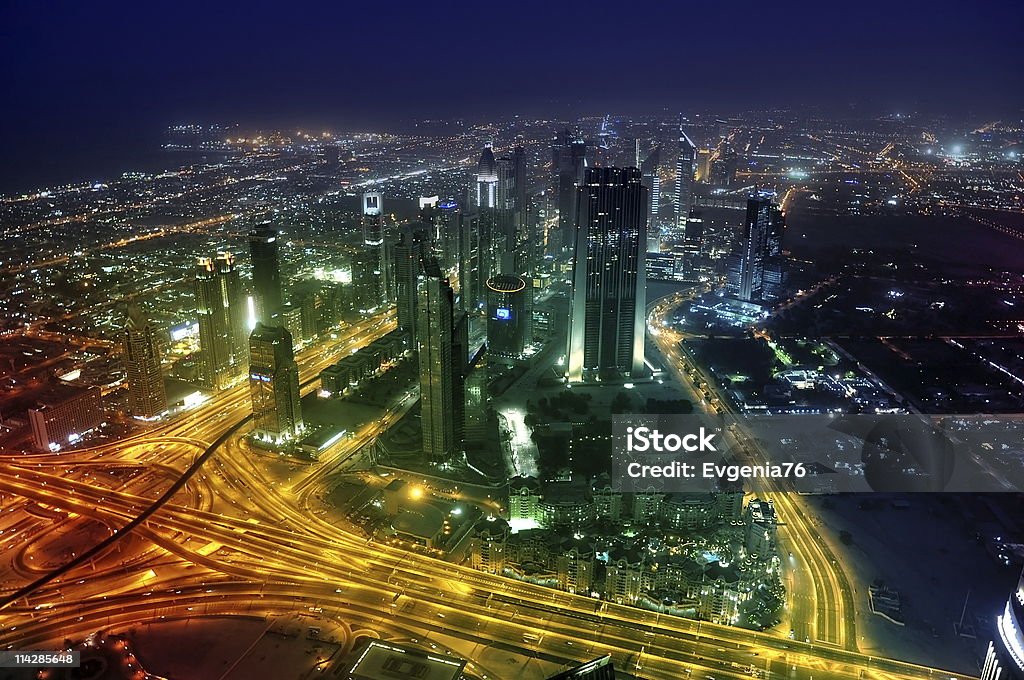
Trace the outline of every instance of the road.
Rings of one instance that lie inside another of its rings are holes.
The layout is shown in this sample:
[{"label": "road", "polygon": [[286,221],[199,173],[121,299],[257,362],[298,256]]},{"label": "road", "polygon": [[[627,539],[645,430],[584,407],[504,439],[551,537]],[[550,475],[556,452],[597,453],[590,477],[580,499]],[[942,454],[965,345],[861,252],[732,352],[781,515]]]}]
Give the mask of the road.
[{"label": "road", "polygon": [[[816,591],[818,630],[810,643],[617,605],[471,570],[392,545],[372,543],[305,510],[302,500],[322,473],[317,465],[294,469],[290,480],[272,472],[266,456],[242,444],[249,408],[245,386],[221,392],[196,410],[147,433],[126,440],[58,456],[2,457],[9,474],[0,477],[0,499],[6,524],[31,507],[99,521],[120,538],[129,522],[148,509],[152,512],[131,532],[151,547],[124,565],[113,549],[66,573],[60,573],[19,598],[0,601],[0,646],[27,649],[86,635],[101,627],[118,628],[142,620],[221,614],[270,614],[320,607],[326,615],[381,631],[415,631],[424,640],[443,633],[474,643],[562,663],[610,653],[620,667],[629,667],[645,678],[750,678],[752,666],[775,676],[803,680],[862,677],[967,680],[962,676],[894,660],[871,657],[823,640],[839,637],[837,614],[852,610],[829,607],[828,594],[835,584]],[[301,381],[308,385],[329,362],[393,328],[391,312],[353,326],[326,345],[299,354]],[[153,479],[79,474],[87,464],[154,466],[184,471],[208,451],[210,455],[175,495],[154,506]],[[384,430],[394,418],[369,423],[352,442],[330,453],[334,462]],[[801,542],[798,547],[816,561],[813,577],[827,580],[834,571],[819,562],[826,556]],[[4,557],[32,548],[32,539],[4,546]],[[779,504],[789,523],[800,524],[791,507]],[[814,540],[809,527],[800,535],[793,529],[794,542]]]},{"label": "road", "polygon": [[[809,519],[810,512],[799,495],[782,490],[773,481],[761,479],[752,490],[758,497],[773,501],[780,524],[778,537],[789,601],[786,617],[795,639],[817,641],[853,650],[857,649],[853,598],[849,583],[838,562]],[[732,412],[729,401],[718,393],[714,380],[685,355],[680,345],[683,335],[671,328],[670,317],[682,302],[693,297],[696,291],[674,293],[649,303],[648,322],[654,344],[663,356],[665,366],[687,392],[697,409],[711,414]],[[728,444],[745,446],[763,461],[764,455],[747,432],[726,433]]]}]

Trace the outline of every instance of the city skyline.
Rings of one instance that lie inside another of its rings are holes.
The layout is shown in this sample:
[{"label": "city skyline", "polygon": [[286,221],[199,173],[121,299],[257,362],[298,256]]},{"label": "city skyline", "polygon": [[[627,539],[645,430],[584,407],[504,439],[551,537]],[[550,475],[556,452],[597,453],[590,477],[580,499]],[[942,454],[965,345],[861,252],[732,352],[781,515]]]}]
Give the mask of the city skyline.
[{"label": "city skyline", "polygon": [[[548,52],[525,50],[519,68],[505,72],[501,88],[490,85],[489,60],[468,58],[529,35],[540,45],[557,41],[562,26],[575,26],[566,49],[582,53],[614,4],[609,2],[578,13],[570,5],[529,3],[498,21],[482,14],[407,5],[382,21],[371,6],[317,7],[318,21],[301,13],[285,18],[267,2],[242,13],[196,5],[165,12],[123,3],[96,12],[77,9],[45,14],[28,3],[5,5],[2,18],[10,36],[2,48],[19,104],[0,113],[0,125],[19,134],[5,135],[0,146],[0,193],[11,193],[69,181],[99,180],[154,163],[161,127],[188,122],[242,124],[246,130],[273,128],[368,130],[384,126],[405,129],[423,118],[476,121],[507,114],[571,120],[590,111],[616,110],[628,115],[667,113],[693,115],[718,108],[732,114],[764,106],[783,109],[816,107],[824,115],[859,113],[1018,115],[1023,104],[1013,83],[1021,52],[1015,39],[1012,2],[997,2],[984,12],[973,12],[960,2],[921,5],[872,3],[855,11],[800,2],[771,13],[755,2],[716,6],[649,6],[620,14],[614,32],[621,49],[634,51],[636,67],[616,79],[616,88],[601,87],[601,77],[567,63],[550,68]],[[464,50],[425,50],[408,67],[404,49],[380,49],[371,32],[353,29],[361,25],[385,25],[395,45],[417,45],[425,28],[474,37]],[[287,61],[254,54],[251,44],[261,41],[274,45],[296,44]],[[686,33],[688,69],[652,67],[679,58],[675,32]],[[72,115],[55,103],[53,91],[92,102]],[[180,45],[190,44],[188,60],[182,61]],[[105,68],[78,68],[79,63],[103,63]],[[421,112],[410,116],[408,102],[415,102]],[[458,74],[459,87],[447,85]]]},{"label": "city skyline", "polygon": [[0,677],[61,680],[102,670],[106,677],[188,680],[436,678],[450,680],[1024,680],[1024,102],[1015,83],[1020,50],[1007,4],[969,11],[959,5],[773,6],[539,5],[406,7],[103,7],[47,12],[19,3],[2,8],[16,101],[0,115],[0,499]]}]

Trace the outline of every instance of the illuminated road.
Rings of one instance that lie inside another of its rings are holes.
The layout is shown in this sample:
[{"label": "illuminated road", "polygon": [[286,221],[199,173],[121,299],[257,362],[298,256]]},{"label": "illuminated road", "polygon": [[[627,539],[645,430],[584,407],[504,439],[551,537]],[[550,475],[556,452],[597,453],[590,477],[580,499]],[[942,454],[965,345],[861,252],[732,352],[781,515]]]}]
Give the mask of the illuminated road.
[{"label": "illuminated road", "polygon": [[[798,495],[782,491],[772,480],[761,480],[753,491],[760,497],[773,501],[780,523],[778,535],[790,606],[784,614],[796,639],[823,642],[852,650],[856,649],[853,596],[846,577],[831,551],[808,519],[808,512]],[[684,355],[679,343],[683,336],[669,327],[668,318],[683,301],[691,297],[694,293],[676,293],[655,301],[649,305],[649,323],[652,338],[665,360],[665,365],[689,393],[693,402],[709,413],[730,413],[729,403],[718,394],[714,381]],[[763,459],[763,454],[748,435],[741,431],[725,433],[730,445],[740,444]]]},{"label": "illuminated road", "polygon": [[[305,510],[303,498],[323,480],[323,470],[342,461],[397,420],[411,404],[402,402],[327,453],[321,464],[295,469],[289,481],[269,471],[267,454],[254,451],[241,441],[250,409],[245,385],[222,392],[190,413],[145,434],[101,447],[54,456],[3,457],[11,473],[0,477],[3,522],[12,522],[16,510],[28,507],[65,514],[68,522],[91,519],[119,531],[149,507],[152,513],[132,531],[146,545],[127,562],[112,550],[17,597],[0,600],[0,645],[25,649],[145,620],[219,614],[269,614],[322,608],[324,616],[376,630],[431,640],[443,633],[472,643],[561,663],[611,653],[617,665],[649,678],[750,678],[752,667],[785,678],[948,678],[963,680],[963,676],[863,654],[818,640],[839,636],[835,615],[851,609],[818,607],[825,631],[814,636],[810,644],[771,635],[662,615],[474,571],[395,546],[372,543]],[[332,342],[299,354],[303,384],[338,357],[378,337],[395,326],[390,312],[349,327]],[[206,451],[211,454],[177,494],[154,507],[160,486],[145,475],[124,479],[115,476],[78,474],[78,468],[130,463],[137,467],[184,471]],[[6,559],[32,549],[32,540],[2,545]],[[802,524],[792,509],[776,501],[791,527]],[[833,571],[819,564],[813,576],[827,582]],[[802,535],[792,528],[793,541],[814,541],[810,528]],[[800,542],[812,560],[825,557]],[[820,597],[823,602],[835,585],[828,584]]]}]

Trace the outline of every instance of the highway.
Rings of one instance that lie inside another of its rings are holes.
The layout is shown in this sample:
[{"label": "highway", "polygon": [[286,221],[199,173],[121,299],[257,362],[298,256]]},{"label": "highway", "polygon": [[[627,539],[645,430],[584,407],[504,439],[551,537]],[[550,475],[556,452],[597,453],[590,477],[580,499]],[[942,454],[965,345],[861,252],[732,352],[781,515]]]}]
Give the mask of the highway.
[{"label": "highway", "polygon": [[[790,606],[785,613],[795,639],[818,641],[853,650],[857,649],[853,600],[850,586],[837,560],[808,519],[808,512],[799,495],[781,490],[773,481],[761,479],[752,491],[760,497],[773,501],[780,524],[778,535]],[[675,293],[650,303],[648,321],[654,343],[663,356],[665,366],[687,392],[692,402],[707,413],[731,413],[729,401],[718,393],[713,379],[683,353],[680,343],[684,336],[670,327],[669,317],[684,300],[694,298],[695,292]],[[762,463],[764,457],[750,435],[739,430],[736,434],[729,431],[725,434],[730,447],[740,444],[759,456]]]},{"label": "highway", "polygon": [[[814,632],[810,642],[658,614],[483,573],[391,545],[372,543],[307,511],[304,498],[322,483],[327,468],[339,464],[397,420],[411,404],[400,403],[328,452],[320,463],[294,469],[289,480],[271,471],[267,453],[253,450],[242,441],[250,411],[246,385],[223,391],[193,411],[134,438],[56,456],[2,457],[9,474],[0,477],[4,522],[28,507],[67,514],[68,521],[95,520],[110,528],[112,544],[87,564],[55,571],[28,592],[0,600],[0,646],[20,649],[57,644],[66,637],[82,637],[102,627],[122,627],[144,620],[218,614],[272,614],[319,607],[327,617],[379,631],[413,631],[423,638],[443,633],[463,640],[562,663],[611,653],[617,664],[645,678],[748,678],[756,673],[803,680],[826,677],[935,678],[965,680],[965,676],[856,652],[843,619],[853,607],[841,597],[842,582],[811,527],[802,527],[801,516],[772,491],[797,555],[811,565],[808,579],[815,581]],[[308,386],[323,367],[395,327],[391,310],[346,329],[330,342],[299,354],[301,381]],[[126,463],[158,469],[161,476],[179,470],[181,490],[157,502],[162,487],[150,476],[79,475],[68,470]],[[114,549],[141,515],[132,532],[149,546],[125,565]],[[32,539],[3,545],[5,559],[32,548]]]}]

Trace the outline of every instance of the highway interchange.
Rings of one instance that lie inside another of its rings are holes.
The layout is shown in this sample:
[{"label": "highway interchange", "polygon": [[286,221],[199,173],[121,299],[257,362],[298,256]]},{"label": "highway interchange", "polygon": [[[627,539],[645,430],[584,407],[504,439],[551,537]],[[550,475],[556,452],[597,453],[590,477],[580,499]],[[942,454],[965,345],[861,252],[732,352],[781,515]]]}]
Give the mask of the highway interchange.
[{"label": "highway interchange", "polygon": [[[38,568],[21,574],[21,589],[6,581],[0,601],[0,646],[25,650],[55,645],[65,638],[81,638],[100,628],[119,629],[140,621],[215,615],[267,615],[312,610],[359,631],[424,640],[442,634],[484,646],[561,663],[611,654],[618,666],[645,678],[748,678],[752,676],[809,679],[825,677],[938,678],[960,680],[966,676],[857,652],[850,587],[834,557],[805,518],[797,497],[766,488],[785,524],[783,539],[800,567],[792,569],[790,614],[797,639],[661,615],[483,573],[389,545],[372,542],[309,512],[309,497],[332,470],[398,420],[411,404],[402,402],[326,451],[317,466],[296,467],[289,480],[271,472],[266,456],[242,442],[251,409],[246,384],[219,393],[194,410],[135,437],[93,448],[54,455],[4,456],[0,492],[5,527],[29,511],[53,515],[18,539],[0,534],[4,557],[29,569],[14,553],[30,553],[51,526],[72,532],[78,523],[94,519],[110,529],[109,543],[90,558],[63,568]],[[395,327],[390,309],[349,327],[330,341],[299,353],[300,380],[307,391],[323,368]],[[684,386],[693,384],[671,335],[659,332],[653,339]],[[652,303],[652,323],[679,303],[673,299]],[[468,669],[478,677],[509,677],[476,663]],[[143,471],[130,477],[97,473],[120,467]],[[131,550],[119,551],[129,533],[136,537]]]}]

